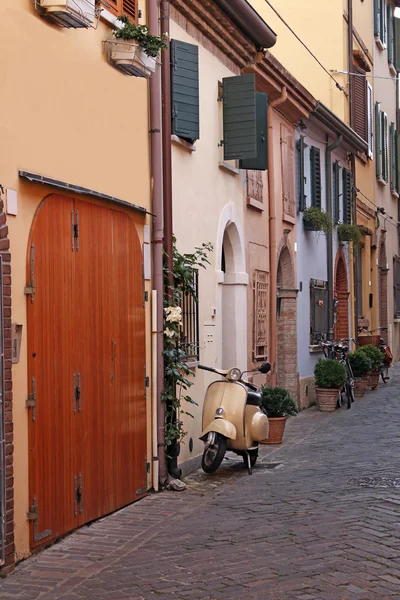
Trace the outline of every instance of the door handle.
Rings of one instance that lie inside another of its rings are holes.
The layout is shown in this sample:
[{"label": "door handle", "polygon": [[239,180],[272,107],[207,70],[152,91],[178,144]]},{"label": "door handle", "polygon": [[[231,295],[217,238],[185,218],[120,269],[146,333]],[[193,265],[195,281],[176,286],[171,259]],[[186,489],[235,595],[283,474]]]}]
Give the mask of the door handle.
[{"label": "door handle", "polygon": [[116,357],[116,342],[115,340],[111,340],[112,344],[112,351],[111,360],[114,361]]}]

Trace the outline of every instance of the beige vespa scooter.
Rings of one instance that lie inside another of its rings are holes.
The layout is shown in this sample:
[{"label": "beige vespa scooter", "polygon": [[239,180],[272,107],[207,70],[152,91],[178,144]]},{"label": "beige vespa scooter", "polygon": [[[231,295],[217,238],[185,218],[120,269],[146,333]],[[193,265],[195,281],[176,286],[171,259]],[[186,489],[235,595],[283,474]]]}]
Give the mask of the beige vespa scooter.
[{"label": "beige vespa scooter", "polygon": [[226,378],[210,384],[207,389],[204,402],[202,424],[202,432],[200,438],[205,444],[202,460],[202,469],[207,473],[213,473],[218,469],[228,449],[243,457],[243,461],[250,475],[258,457],[258,442],[268,438],[269,429],[267,416],[260,410],[261,396],[256,385],[242,380],[243,374],[258,371],[264,374],[268,373],[272,367],[267,361],[261,365],[258,370],[242,372],[237,368],[232,368],[228,370],[219,370],[201,365],[197,368],[213,372]]}]

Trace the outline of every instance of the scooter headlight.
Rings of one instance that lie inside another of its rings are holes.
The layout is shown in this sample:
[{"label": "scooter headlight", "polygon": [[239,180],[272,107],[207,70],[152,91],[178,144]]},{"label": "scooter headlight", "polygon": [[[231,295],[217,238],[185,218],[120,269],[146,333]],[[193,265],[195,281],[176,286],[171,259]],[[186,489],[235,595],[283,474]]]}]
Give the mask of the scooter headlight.
[{"label": "scooter headlight", "polygon": [[242,374],[240,370],[238,368],[234,368],[229,370],[227,378],[232,381],[236,381],[240,380]]}]

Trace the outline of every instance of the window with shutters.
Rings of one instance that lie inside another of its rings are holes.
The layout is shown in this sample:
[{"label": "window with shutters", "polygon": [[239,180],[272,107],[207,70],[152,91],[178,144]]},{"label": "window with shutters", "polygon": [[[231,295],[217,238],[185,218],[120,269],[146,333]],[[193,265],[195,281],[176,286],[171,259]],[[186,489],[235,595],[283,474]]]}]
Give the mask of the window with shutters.
[{"label": "window with shutters", "polygon": [[262,171],[252,170],[246,170],[246,180],[247,196],[248,204],[257,206],[257,204],[263,204],[264,198],[264,177]]},{"label": "window with shutters", "polygon": [[382,178],[384,182],[388,182],[388,169],[389,165],[388,156],[389,155],[388,148],[388,120],[386,112],[381,112],[381,144],[382,152],[381,150],[382,173]]},{"label": "window with shutters", "polygon": [[333,171],[332,177],[333,193],[333,211],[334,223],[337,224],[340,220],[340,169],[339,162],[335,161],[332,167]]},{"label": "window with shutters", "polygon": [[376,101],[375,106],[375,157],[376,175],[378,179],[382,179],[382,148],[381,125],[381,116],[380,103]]},{"label": "window with shutters", "polygon": [[245,170],[267,170],[268,166],[268,122],[267,118],[268,110],[268,97],[265,93],[259,92],[255,92],[256,102],[256,157],[252,159],[239,159],[239,168]]},{"label": "window with shutters", "polygon": [[269,292],[268,287],[268,275],[267,271],[257,270],[254,272],[253,293],[253,361],[265,360],[267,357],[267,327],[268,305]]},{"label": "window with shutters", "polygon": [[392,5],[388,3],[387,8],[387,51],[388,63],[392,68],[394,64],[394,9]]},{"label": "window with shutters", "polygon": [[363,288],[362,265],[362,253],[363,251],[361,245],[354,248],[355,259],[356,275],[356,284],[355,288],[356,298],[355,297],[356,302],[357,316],[361,318],[363,315],[363,303],[362,292]]},{"label": "window with shutters", "polygon": [[176,40],[171,40],[171,90],[172,112],[172,134],[180,137],[192,143],[199,138],[200,134],[199,129],[199,71],[198,46]]},{"label": "window with shutters", "polygon": [[393,274],[394,294],[394,318],[400,318],[400,256],[393,256],[393,266],[394,270]]},{"label": "window with shutters", "polygon": [[194,295],[190,294],[182,294],[180,300],[180,306],[182,310],[182,326],[180,344],[180,348],[184,353],[187,360],[199,360],[199,316],[198,303],[199,281],[199,274],[195,270],[193,283],[194,291]]},{"label": "window with shutters", "polygon": [[374,0],[374,33],[376,42],[378,46],[382,49],[386,48],[387,44],[387,4],[386,0]]},{"label": "window with shutters", "polygon": [[351,123],[352,127],[362,139],[367,140],[367,86],[366,82],[365,71],[356,65],[353,65],[353,73],[351,81],[352,89]]},{"label": "window with shutters", "polygon": [[397,175],[398,171],[397,166],[397,159],[396,142],[397,138],[396,134],[395,125],[392,121],[389,128],[389,132],[390,164],[390,188],[392,192],[397,192]]},{"label": "window with shutters", "polygon": [[326,339],[328,317],[327,308],[327,282],[319,280],[311,279],[310,282],[310,345],[317,345],[322,340]]},{"label": "window with shutters", "polygon": [[367,82],[367,132],[368,152],[368,156],[372,161],[373,157],[373,95],[371,83]]},{"label": "window with shutters", "polygon": [[343,223],[350,224],[352,223],[352,205],[353,207],[352,198],[352,175],[350,169],[343,168]]},{"label": "window with shutters", "polygon": [[296,214],[295,193],[294,155],[294,132],[282,123],[281,126],[281,136],[280,140],[281,148],[281,163],[282,185],[283,218],[289,217],[291,220],[295,218]]},{"label": "window with shutters", "polygon": [[306,207],[306,201],[307,199],[305,191],[306,178],[305,175],[305,150],[307,146],[304,141],[305,137],[300,135],[300,139],[297,142],[297,159],[296,163],[297,169],[296,168],[297,182],[298,204],[298,211],[304,211]]},{"label": "window with shutters", "polygon": [[115,15],[119,15],[123,14],[129,17],[131,21],[136,23],[138,19],[138,0],[101,0],[100,5]]},{"label": "window with shutters", "polygon": [[222,102],[223,100],[223,138],[222,142],[224,153],[224,160],[227,161],[237,159],[253,159],[257,158],[257,130],[256,107],[255,74],[246,74],[246,75],[224,78],[223,82]]},{"label": "window with shutters", "polygon": [[320,150],[312,145],[310,151],[310,159],[311,181],[311,205],[321,209],[321,167]]}]

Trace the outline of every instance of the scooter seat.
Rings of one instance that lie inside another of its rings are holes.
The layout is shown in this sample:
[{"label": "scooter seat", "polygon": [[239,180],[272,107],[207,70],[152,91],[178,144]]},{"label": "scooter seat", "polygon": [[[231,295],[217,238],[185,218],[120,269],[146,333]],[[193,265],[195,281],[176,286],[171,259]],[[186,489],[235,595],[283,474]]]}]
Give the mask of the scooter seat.
[{"label": "scooter seat", "polygon": [[259,392],[249,391],[248,390],[246,404],[259,407],[261,403],[261,395]]}]

